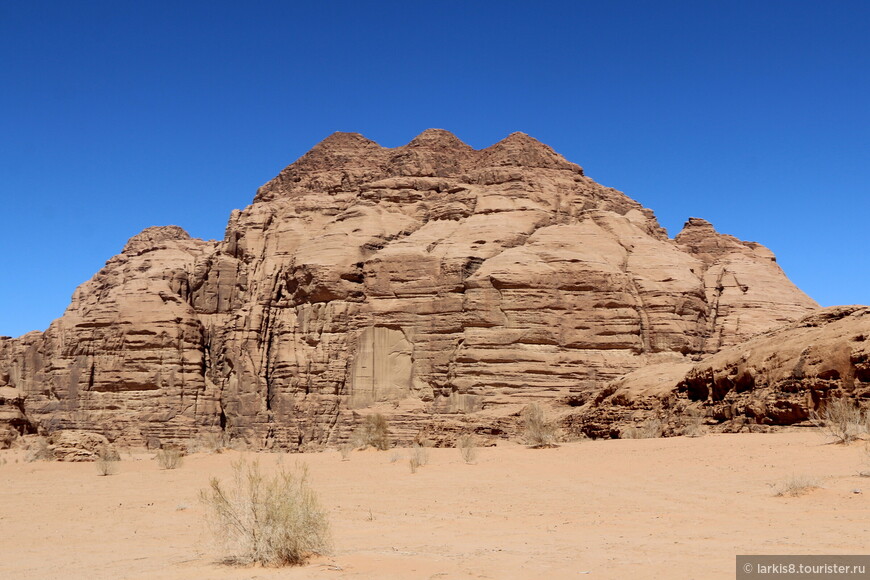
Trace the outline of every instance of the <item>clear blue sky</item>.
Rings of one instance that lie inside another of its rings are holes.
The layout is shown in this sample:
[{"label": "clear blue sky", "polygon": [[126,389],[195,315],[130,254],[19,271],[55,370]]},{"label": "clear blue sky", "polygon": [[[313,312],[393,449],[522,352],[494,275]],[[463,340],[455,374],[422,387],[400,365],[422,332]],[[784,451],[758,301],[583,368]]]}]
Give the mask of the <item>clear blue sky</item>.
[{"label": "clear blue sky", "polygon": [[721,231],[769,245],[792,280],[823,305],[870,302],[867,247],[870,177],[870,2],[856,1],[457,2],[146,2],[30,0],[0,3],[0,189],[3,223],[0,239],[0,336],[42,329],[63,312],[75,287],[90,277],[137,232],[150,225],[178,224],[200,238],[221,238],[231,209],[249,205],[256,188],[333,131],[357,131],[386,146],[400,146],[428,127],[446,128],[476,148],[486,147],[514,131],[527,132],[579,164],[597,181],[621,190],[654,210],[673,236],[689,216],[707,218]]}]

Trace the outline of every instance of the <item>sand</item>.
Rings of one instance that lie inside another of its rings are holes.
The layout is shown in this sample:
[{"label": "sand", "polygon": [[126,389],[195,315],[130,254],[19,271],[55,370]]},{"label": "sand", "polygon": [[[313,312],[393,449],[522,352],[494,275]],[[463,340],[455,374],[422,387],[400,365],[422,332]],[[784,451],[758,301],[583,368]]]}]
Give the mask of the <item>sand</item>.
[{"label": "sand", "polygon": [[[256,454],[265,470],[304,461],[329,513],[335,544],[334,554],[295,568],[234,567],[223,565],[209,540],[198,495],[212,476],[229,479],[232,462],[243,453],[193,454],[176,470],[161,470],[151,453],[124,454],[117,475],[99,476],[93,463],[24,462],[21,450],[0,451],[0,579],[205,578],[225,579],[260,578],[389,579],[734,578],[735,554],[861,554],[870,552],[870,480],[858,474],[870,468],[862,441],[847,446],[830,444],[815,432],[798,431],[774,434],[708,435],[700,438],[588,441],[537,450],[509,443],[481,450],[475,464],[465,464],[457,449],[431,449],[429,463],[412,474],[408,464],[408,450],[399,450],[402,459],[390,462],[396,452],[356,451],[344,462],[337,451],[305,454]],[[822,487],[798,497],[775,497],[775,486],[792,475],[817,477]]]}]

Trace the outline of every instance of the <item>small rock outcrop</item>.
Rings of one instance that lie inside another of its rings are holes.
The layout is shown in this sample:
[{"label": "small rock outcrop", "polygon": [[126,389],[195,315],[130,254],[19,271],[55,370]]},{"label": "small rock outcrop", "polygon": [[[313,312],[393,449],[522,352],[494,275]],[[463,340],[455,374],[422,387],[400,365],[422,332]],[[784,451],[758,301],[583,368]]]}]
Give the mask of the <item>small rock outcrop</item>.
[{"label": "small rock outcrop", "polygon": [[67,312],[44,332],[0,341],[0,384],[24,393],[27,421],[99,432],[111,439],[136,443],[179,440],[219,431],[259,445],[296,449],[344,440],[363,414],[377,410],[388,415],[398,438],[428,437],[445,441],[459,429],[498,437],[515,429],[518,410],[531,401],[581,401],[609,382],[642,367],[665,361],[687,364],[814,311],[819,307],[788,280],[767,248],[717,233],[709,223],[692,218],[676,239],[669,239],[650,211],[618,191],[595,183],[576,165],[529,136],[518,132],[486,149],[476,151],[445,130],[427,130],[405,146],[387,149],[355,133],[335,133],[257,190],[253,205],[232,213],[222,242],[192,239],[178,226],[150,228],[131,238],[122,252],[75,292]]},{"label": "small rock outcrop", "polygon": [[837,306],[820,310],[791,323],[757,335],[746,341],[722,350],[696,363],[670,361],[631,372],[602,388],[571,421],[575,429],[592,436],[617,436],[620,427],[650,416],[669,419],[672,433],[679,434],[682,416],[689,407],[702,414],[709,428],[720,431],[761,430],[771,427],[807,423],[812,414],[834,398],[847,397],[860,402],[870,400],[870,306]]}]

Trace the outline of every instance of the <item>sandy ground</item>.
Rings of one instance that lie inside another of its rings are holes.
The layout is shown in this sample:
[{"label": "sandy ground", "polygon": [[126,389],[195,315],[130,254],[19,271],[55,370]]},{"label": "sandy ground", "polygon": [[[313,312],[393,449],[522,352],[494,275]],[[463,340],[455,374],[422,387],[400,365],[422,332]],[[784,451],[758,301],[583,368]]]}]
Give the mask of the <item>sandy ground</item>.
[{"label": "sandy ground", "polygon": [[[443,579],[676,578],[734,578],[735,554],[862,554],[870,552],[870,480],[858,474],[870,469],[862,441],[848,446],[829,444],[814,431],[773,434],[709,435],[701,438],[595,441],[567,444],[555,449],[533,450],[509,443],[481,450],[475,464],[464,464],[457,449],[431,449],[429,464],[412,473],[406,457],[391,463],[392,452],[359,451],[343,462],[337,451],[300,455],[258,454],[264,469],[304,460],[332,523],[335,553],[298,568],[232,567],[220,564],[208,538],[198,493],[213,476],[229,479],[232,463],[241,453],[192,454],[179,470],[160,470],[151,453],[125,454],[116,475],[99,477],[94,464],[24,462],[22,451],[0,451],[0,578],[32,579],[207,578]],[[774,497],[774,485],[795,474],[819,477],[822,487],[798,498]]]}]

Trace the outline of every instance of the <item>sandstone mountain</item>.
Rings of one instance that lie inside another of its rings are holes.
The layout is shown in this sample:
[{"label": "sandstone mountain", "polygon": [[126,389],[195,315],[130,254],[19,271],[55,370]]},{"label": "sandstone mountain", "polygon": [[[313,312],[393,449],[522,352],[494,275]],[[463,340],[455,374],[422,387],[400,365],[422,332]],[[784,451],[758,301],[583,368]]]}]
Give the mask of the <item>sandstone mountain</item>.
[{"label": "sandstone mountain", "polygon": [[222,242],[197,240],[177,226],[148,228],[128,241],[122,252],[75,292],[66,313],[44,332],[0,340],[0,390],[17,430],[58,427],[98,431],[113,441],[156,444],[221,431],[256,445],[295,449],[343,440],[361,415],[376,410],[389,416],[396,436],[406,440],[422,434],[437,439],[468,429],[496,435],[515,431],[518,411],[532,400],[573,409],[614,379],[657,363],[687,370],[704,357],[817,311],[818,305],[788,281],[768,248],[718,233],[709,222],[694,218],[671,240],[650,211],[618,191],[596,184],[582,169],[527,135],[515,133],[485,150],[475,150],[444,130],[428,130],[403,147],[385,148],[357,134],[335,133],[259,189],[252,205],[232,213]]}]

